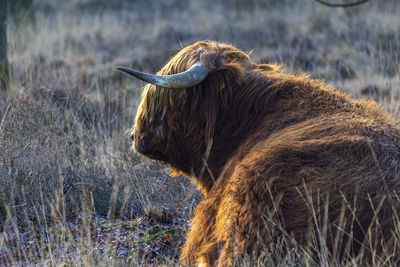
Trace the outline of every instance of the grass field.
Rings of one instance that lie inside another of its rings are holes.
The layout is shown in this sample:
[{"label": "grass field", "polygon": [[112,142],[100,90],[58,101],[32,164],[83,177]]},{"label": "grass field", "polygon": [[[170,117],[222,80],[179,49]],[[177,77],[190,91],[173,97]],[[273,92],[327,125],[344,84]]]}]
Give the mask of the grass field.
[{"label": "grass field", "polygon": [[[360,98],[374,99],[396,117],[400,116],[400,3],[395,0],[373,0],[359,7],[334,9],[323,6],[312,0],[230,0],[226,1],[164,0],[133,1],[79,0],[37,0],[30,11],[21,16],[11,16],[8,27],[9,51],[12,79],[8,97],[0,101],[0,265],[94,266],[175,265],[193,210],[202,196],[188,179],[181,177],[170,178],[167,166],[141,158],[132,150],[128,132],[133,122],[143,83],[129,78],[116,70],[117,65],[130,66],[146,72],[155,72],[184,45],[206,39],[228,42],[250,53],[257,62],[278,62],[290,73],[309,73],[312,78],[324,79],[331,85],[352,93]],[[312,265],[312,261],[297,251],[281,257],[268,255],[257,262],[260,266]],[[253,267],[254,261],[237,263]],[[347,265],[357,265],[357,259]]]}]

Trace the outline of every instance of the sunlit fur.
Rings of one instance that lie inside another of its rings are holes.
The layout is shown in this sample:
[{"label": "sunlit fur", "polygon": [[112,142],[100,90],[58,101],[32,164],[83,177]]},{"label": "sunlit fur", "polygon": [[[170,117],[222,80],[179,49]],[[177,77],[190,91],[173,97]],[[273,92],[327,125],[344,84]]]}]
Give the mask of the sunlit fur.
[{"label": "sunlit fur", "polygon": [[233,255],[258,255],[283,238],[304,247],[312,247],[316,250],[326,247],[334,257],[339,258],[345,254],[354,255],[362,251],[366,254],[381,253],[383,259],[391,257],[395,238],[393,231],[400,205],[396,195],[400,189],[400,131],[395,121],[384,111],[373,102],[355,99],[350,95],[328,87],[323,82],[303,76],[285,74],[277,65],[257,64],[245,53],[230,45],[206,41],[193,44],[183,49],[166,64],[159,73],[163,75],[183,72],[200,59],[211,72],[205,81],[195,87],[184,89],[167,89],[149,85],[145,86],[133,131],[134,145],[136,150],[146,156],[166,162],[174,169],[190,177],[199,185],[205,196],[196,209],[192,227],[181,253],[182,264],[230,265]]}]

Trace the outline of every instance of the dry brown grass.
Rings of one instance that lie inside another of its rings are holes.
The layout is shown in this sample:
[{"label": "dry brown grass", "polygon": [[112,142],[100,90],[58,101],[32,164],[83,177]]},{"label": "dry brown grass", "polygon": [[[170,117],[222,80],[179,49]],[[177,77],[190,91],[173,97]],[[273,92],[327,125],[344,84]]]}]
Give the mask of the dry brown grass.
[{"label": "dry brown grass", "polygon": [[[182,177],[171,179],[166,168],[137,156],[130,148],[130,141],[126,133],[131,126],[135,114],[142,83],[127,78],[115,70],[116,65],[129,65],[144,71],[155,72],[183,45],[206,39],[229,42],[246,51],[254,50],[252,56],[260,62],[274,61],[283,64],[289,72],[308,72],[312,77],[325,79],[332,84],[361,97],[373,98],[394,115],[399,116],[400,64],[400,19],[400,5],[395,0],[373,1],[359,7],[348,9],[335,9],[324,7],[311,0],[263,1],[259,0],[201,1],[168,0],[164,1],[125,1],[85,0],[61,1],[40,0],[34,4],[35,20],[25,19],[23,24],[11,20],[9,27],[9,59],[12,70],[12,86],[8,100],[0,99],[0,238],[1,264],[25,265],[138,265],[158,263],[173,265],[193,208],[200,197],[193,185]],[[285,253],[277,246],[276,252],[256,260],[261,266],[316,265],[315,259],[298,248],[293,248],[291,253]],[[180,222],[164,220],[146,224],[142,234],[151,238],[156,234],[155,240],[141,240],[139,235],[130,236],[121,225],[137,221],[136,232],[140,227],[139,218],[163,218],[163,214],[171,214]],[[119,218],[112,232],[117,236],[121,233],[131,238],[122,250],[115,244],[116,237],[99,237],[95,229],[103,229],[104,218],[112,219]],[[140,254],[140,247],[152,246],[177,226],[182,230],[174,233],[176,241],[160,254],[157,245]],[[238,265],[253,266],[255,259],[239,260]],[[359,265],[358,259],[354,259],[346,265]]]}]

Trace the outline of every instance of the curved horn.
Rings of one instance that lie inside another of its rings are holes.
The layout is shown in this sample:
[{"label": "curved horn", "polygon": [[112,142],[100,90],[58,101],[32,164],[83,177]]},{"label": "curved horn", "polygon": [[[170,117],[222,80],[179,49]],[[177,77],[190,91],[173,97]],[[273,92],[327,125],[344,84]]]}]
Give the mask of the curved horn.
[{"label": "curved horn", "polygon": [[157,75],[140,72],[129,68],[123,67],[117,67],[117,69],[125,72],[135,77],[148,83],[167,88],[172,88],[176,89],[192,87],[202,82],[208,75],[209,71],[202,62],[198,61],[186,71],[178,74],[168,75]]}]

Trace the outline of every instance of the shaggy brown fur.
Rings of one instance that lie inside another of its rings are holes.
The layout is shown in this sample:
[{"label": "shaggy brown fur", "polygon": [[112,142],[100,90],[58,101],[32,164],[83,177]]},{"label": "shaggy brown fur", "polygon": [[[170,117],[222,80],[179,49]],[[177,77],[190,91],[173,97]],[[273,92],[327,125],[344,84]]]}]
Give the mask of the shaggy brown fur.
[{"label": "shaggy brown fur", "polygon": [[144,89],[133,132],[134,146],[138,152],[148,157],[166,162],[175,170],[192,178],[201,188],[205,196],[196,209],[192,228],[181,253],[181,262],[189,264],[230,265],[233,255],[257,255],[283,237],[304,247],[325,248],[337,258],[360,253],[381,253],[383,259],[395,256],[393,243],[395,238],[394,231],[400,204],[396,196],[400,189],[400,130],[396,122],[384,111],[373,102],[355,99],[351,96],[328,87],[319,81],[283,73],[277,65],[257,64],[245,53],[230,45],[215,42],[203,41],[186,47],[170,60],[158,74],[164,75],[183,72],[200,59],[211,72],[204,82],[194,87],[185,89],[169,89],[148,85]]}]

